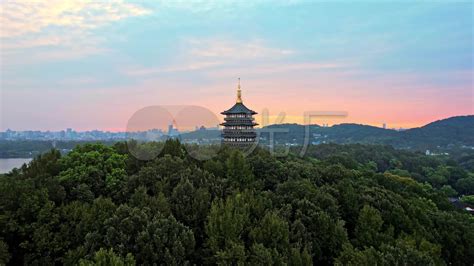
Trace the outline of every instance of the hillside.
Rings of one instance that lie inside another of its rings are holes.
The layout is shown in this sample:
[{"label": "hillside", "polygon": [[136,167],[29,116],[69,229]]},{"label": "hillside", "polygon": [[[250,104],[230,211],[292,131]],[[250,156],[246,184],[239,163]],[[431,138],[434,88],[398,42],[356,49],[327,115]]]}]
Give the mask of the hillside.
[{"label": "hillside", "polygon": [[460,116],[436,121],[419,128],[415,128],[402,132],[401,137],[398,144],[401,145],[407,144],[416,147],[426,146],[427,147],[436,145],[440,146],[455,145],[459,145],[474,146],[474,115],[469,116]]},{"label": "hillside", "polygon": [[[258,148],[246,156],[238,149],[222,148],[211,160],[199,161],[186,152],[189,148],[175,140],[166,140],[161,154],[148,161],[139,160],[128,151],[126,142],[110,146],[95,144],[80,145],[64,156],[55,149],[38,157],[26,165],[0,177],[0,265],[472,265],[474,261],[474,221],[468,211],[457,209],[449,202],[448,197],[474,194],[474,174],[451,161],[385,146],[353,144],[348,145],[328,144],[311,146],[303,159],[295,154],[277,158],[266,150]],[[140,146],[145,152],[157,148],[150,142]]]},{"label": "hillside", "polygon": [[[361,143],[382,144],[391,145],[398,148],[402,148],[418,150],[445,148],[452,146],[474,146],[474,115],[454,117],[436,121],[419,128],[410,129],[405,131],[398,131],[365,125],[355,124],[345,124],[335,125],[331,127],[322,127],[315,125],[311,125],[309,131],[310,143],[321,143],[325,142],[344,143]],[[271,125],[261,130],[264,132],[270,129],[288,130],[288,133],[281,133],[275,134],[275,139],[277,143],[291,143],[300,144],[304,143],[305,133],[305,126],[296,124],[284,124],[280,125]],[[265,134],[261,135],[265,138]]]}]

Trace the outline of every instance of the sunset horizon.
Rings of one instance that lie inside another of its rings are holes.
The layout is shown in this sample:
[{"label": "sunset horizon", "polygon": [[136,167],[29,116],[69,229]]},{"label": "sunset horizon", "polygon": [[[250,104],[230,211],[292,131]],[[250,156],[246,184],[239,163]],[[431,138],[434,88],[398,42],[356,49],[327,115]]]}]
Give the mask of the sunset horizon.
[{"label": "sunset horizon", "polygon": [[473,81],[473,47],[472,2],[445,3],[441,2],[388,3],[378,4],[358,2],[339,4],[288,1],[246,3],[242,2],[182,2],[166,1],[133,3],[118,1],[113,3],[68,1],[28,2],[5,1],[1,5],[1,120],[0,130],[60,130],[66,128],[81,130],[125,129],[127,122],[134,113],[144,107],[159,105],[193,105],[205,107],[222,119],[220,112],[233,102],[237,77],[242,77],[243,100],[259,112],[267,108],[271,114],[270,123],[282,112],[286,113],[285,123],[304,123],[304,113],[314,111],[345,111],[348,117],[323,122],[331,124],[354,123],[393,128],[411,128],[454,116],[474,114]]}]

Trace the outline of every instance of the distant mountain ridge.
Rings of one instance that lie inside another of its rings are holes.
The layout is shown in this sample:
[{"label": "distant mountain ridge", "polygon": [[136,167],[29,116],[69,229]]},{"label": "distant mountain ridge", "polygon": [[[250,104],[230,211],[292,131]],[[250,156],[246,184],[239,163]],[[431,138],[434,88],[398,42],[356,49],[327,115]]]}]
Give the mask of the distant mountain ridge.
[{"label": "distant mountain ridge", "polygon": [[[414,149],[419,150],[442,148],[452,145],[474,147],[474,115],[452,117],[432,122],[422,127],[409,129],[402,131],[387,129],[366,125],[350,123],[336,125],[329,127],[322,127],[318,125],[309,125],[309,143],[315,144],[332,142],[337,143],[366,143],[391,145],[398,148]],[[298,124],[275,124],[259,129],[261,142],[268,145],[269,135],[268,130],[275,129],[288,130],[284,133],[278,132],[274,133],[274,139],[276,144],[292,144],[296,145],[303,144],[306,134],[306,126]],[[219,130],[203,130],[183,134],[180,136],[184,139],[192,139],[219,138]]]},{"label": "distant mountain ridge", "polygon": [[423,141],[424,138],[428,138],[439,141],[442,144],[448,144],[453,141],[470,146],[474,146],[474,114],[469,116],[458,116],[440,120],[430,123],[422,127],[410,129],[405,132],[409,139],[417,141]]}]

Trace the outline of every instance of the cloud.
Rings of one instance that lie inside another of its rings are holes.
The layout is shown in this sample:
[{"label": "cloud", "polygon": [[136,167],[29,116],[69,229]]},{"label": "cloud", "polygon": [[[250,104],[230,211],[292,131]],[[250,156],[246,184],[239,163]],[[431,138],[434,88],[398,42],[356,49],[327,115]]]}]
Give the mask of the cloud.
[{"label": "cloud", "polygon": [[268,75],[273,74],[286,74],[298,72],[303,72],[307,74],[308,71],[311,72],[329,70],[337,69],[340,72],[342,68],[343,70],[355,66],[351,63],[347,62],[331,62],[333,63],[325,62],[277,62],[279,63],[267,64],[258,64],[236,67],[231,67],[224,69],[214,69],[211,71],[209,71],[209,75],[214,78],[225,78],[235,76],[237,73],[243,76],[250,77],[256,77]]},{"label": "cloud", "polygon": [[130,17],[147,15],[150,11],[133,4],[120,1],[98,1],[94,2],[88,1],[71,1],[53,0],[51,1],[7,1],[0,5],[0,23],[2,26],[0,30],[0,37],[7,38],[19,36],[30,33],[38,33],[49,27],[55,26],[61,27],[87,29],[91,29],[105,25],[109,23]]},{"label": "cloud", "polygon": [[[126,3],[120,0],[110,1],[71,1],[53,0],[51,1],[6,1],[0,4],[0,32],[1,54],[2,60],[8,61],[10,65],[27,64],[52,60],[75,59],[108,51],[100,45],[105,41],[105,37],[93,33],[96,29],[127,18],[147,15],[152,11],[131,3]],[[29,53],[24,51],[41,47],[42,50]]]},{"label": "cloud", "polygon": [[[175,61],[160,67],[136,67],[124,70],[127,75],[134,76],[145,76],[163,73],[194,71],[213,70],[234,67],[239,63],[246,63],[258,61],[263,59],[272,61],[284,58],[297,53],[293,50],[275,47],[271,46],[261,39],[249,40],[237,40],[221,38],[209,38],[205,39],[183,39],[178,46],[180,50],[176,53],[181,56],[176,57]],[[299,68],[316,67],[302,64],[304,65],[292,66]],[[273,70],[279,66],[268,66]]]},{"label": "cloud", "polygon": [[67,86],[74,85],[88,85],[96,83],[100,82],[99,81],[98,79],[88,76],[80,76],[76,77],[68,78],[61,80],[60,81],[59,79],[58,84],[65,85],[69,85]]},{"label": "cloud", "polygon": [[233,78],[237,75],[249,78],[267,77],[274,74],[283,75],[293,75],[296,73],[312,73],[335,70],[340,71],[344,70],[346,72],[357,65],[355,61],[347,60],[317,61],[299,60],[295,60],[294,55],[300,55],[297,51],[273,46],[262,39],[245,40],[231,39],[220,37],[212,37],[214,38],[192,39],[182,39],[178,46],[178,56],[174,58],[174,62],[166,63],[161,66],[143,67],[132,67],[122,71],[127,75],[133,77],[151,77],[155,75],[185,72],[191,72],[214,79],[223,79]]},{"label": "cloud", "polygon": [[194,13],[201,13],[207,15],[212,12],[218,12],[227,16],[239,16],[241,15],[235,12],[238,9],[253,9],[264,6],[271,3],[272,7],[279,6],[285,7],[288,6],[295,5],[301,2],[304,2],[306,0],[289,0],[279,1],[257,0],[250,1],[232,0],[209,1],[209,0],[156,0],[152,3],[161,9],[172,9],[183,10]]},{"label": "cloud", "polygon": [[187,40],[189,46],[191,46],[190,54],[193,56],[208,58],[214,58],[237,59],[243,60],[248,59],[267,58],[271,58],[287,56],[296,53],[292,50],[288,49],[275,48],[267,46],[264,41],[260,39],[248,41],[242,40],[236,40],[214,39],[191,39]]},{"label": "cloud", "polygon": [[194,71],[206,69],[218,66],[224,63],[221,61],[214,61],[210,62],[202,62],[190,63],[176,66],[164,67],[142,68],[143,67],[133,68],[125,71],[126,74],[132,76],[145,76],[163,73],[176,72],[190,71]]}]

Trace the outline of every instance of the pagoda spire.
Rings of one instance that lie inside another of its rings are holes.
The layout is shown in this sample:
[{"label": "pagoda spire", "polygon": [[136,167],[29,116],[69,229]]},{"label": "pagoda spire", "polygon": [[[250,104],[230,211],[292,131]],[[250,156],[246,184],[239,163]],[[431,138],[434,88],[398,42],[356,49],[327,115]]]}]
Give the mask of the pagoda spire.
[{"label": "pagoda spire", "polygon": [[237,98],[236,102],[238,103],[242,103],[241,94],[240,78],[239,76],[238,81],[237,94]]}]

